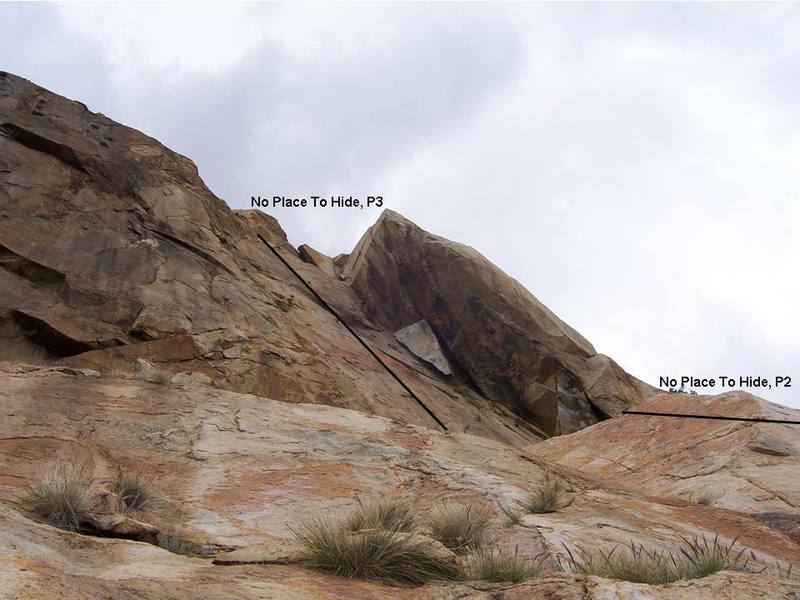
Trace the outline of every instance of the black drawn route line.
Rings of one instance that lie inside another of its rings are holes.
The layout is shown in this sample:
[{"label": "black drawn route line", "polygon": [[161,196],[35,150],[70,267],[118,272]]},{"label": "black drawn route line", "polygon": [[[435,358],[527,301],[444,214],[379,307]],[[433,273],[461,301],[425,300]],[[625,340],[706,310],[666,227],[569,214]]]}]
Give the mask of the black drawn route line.
[{"label": "black drawn route line", "polygon": [[269,249],[291,272],[313,295],[347,330],[376,360],[400,385],[432,418],[444,431],[448,431],[446,425],[425,404],[409,387],[378,355],[344,320],[311,286],[284,258],[266,239],[259,234],[256,235]]},{"label": "black drawn route line", "polygon": [[660,416],[678,418],[708,419],[713,420],[720,420],[763,423],[774,423],[781,424],[800,425],[800,421],[796,420],[787,420],[760,418],[738,417],[734,417],[714,415],[704,415],[675,413],[657,412],[639,411],[625,410],[620,414],[632,415],[655,416]]}]

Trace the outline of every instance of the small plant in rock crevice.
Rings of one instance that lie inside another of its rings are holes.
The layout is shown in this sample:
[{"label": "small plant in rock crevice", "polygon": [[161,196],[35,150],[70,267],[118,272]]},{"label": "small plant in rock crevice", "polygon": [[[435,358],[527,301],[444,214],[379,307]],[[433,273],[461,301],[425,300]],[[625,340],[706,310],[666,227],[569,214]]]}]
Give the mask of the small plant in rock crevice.
[{"label": "small plant in rock crevice", "polygon": [[56,464],[51,466],[40,481],[29,487],[22,501],[25,506],[54,526],[71,531],[80,531],[86,519],[97,505],[97,501],[90,491],[91,482],[85,469],[75,465]]},{"label": "small plant in rock crevice", "polygon": [[176,532],[172,531],[159,533],[157,536],[157,542],[159,547],[172,553],[187,556],[191,556],[195,554],[195,545],[185,540]]},{"label": "small plant in rock crevice", "polygon": [[505,521],[502,525],[507,528],[517,525],[519,525],[522,521],[523,514],[520,511],[513,508],[502,506],[504,505],[499,505],[500,510],[505,515]]},{"label": "small plant in rock crevice", "polygon": [[538,514],[556,512],[559,507],[564,489],[563,481],[548,470],[546,470],[539,485],[536,490],[529,495],[524,502],[520,503],[522,507],[531,513]]},{"label": "small plant in rock crevice", "polygon": [[471,577],[490,582],[507,582],[518,583],[530,578],[541,577],[544,572],[543,564],[548,555],[543,554],[530,558],[520,557],[516,547],[514,554],[506,554],[495,548],[481,548],[468,558],[468,571]]},{"label": "small plant in rock crevice", "polygon": [[391,496],[390,497],[373,499],[363,503],[360,498],[356,498],[359,507],[349,515],[345,522],[345,527],[352,531],[356,531],[368,529],[379,529],[391,531],[401,531],[406,532],[411,531],[415,528],[416,524],[413,506],[410,499]]},{"label": "small plant in rock crevice", "polygon": [[462,553],[479,548],[485,543],[487,530],[491,521],[491,515],[483,508],[475,504],[467,503],[443,502],[433,508],[426,522],[432,537],[454,552]]},{"label": "small plant in rock crevice", "polygon": [[117,495],[118,499],[118,507],[120,511],[124,513],[133,510],[140,510],[147,507],[152,501],[152,496],[147,483],[141,474],[134,472],[119,469],[112,488]]},{"label": "small plant in rock crevice", "polygon": [[710,490],[696,492],[691,495],[691,501],[696,504],[707,506],[713,505],[714,502],[720,498],[720,494],[718,492]]},{"label": "small plant in rock crevice", "polygon": [[793,572],[793,564],[789,563],[782,563],[776,560],[774,569],[769,569],[768,572],[773,575],[780,578],[787,579],[797,579],[796,575]]}]

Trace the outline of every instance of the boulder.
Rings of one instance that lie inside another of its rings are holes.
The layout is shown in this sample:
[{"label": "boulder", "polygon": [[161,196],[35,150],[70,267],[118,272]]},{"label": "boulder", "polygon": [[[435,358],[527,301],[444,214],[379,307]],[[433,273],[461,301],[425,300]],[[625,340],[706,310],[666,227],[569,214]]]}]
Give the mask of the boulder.
[{"label": "boulder", "polygon": [[121,514],[116,513],[114,514],[103,514],[91,515],[86,519],[86,524],[90,526],[92,531],[106,536],[136,540],[156,544],[159,529],[154,526]]},{"label": "boulder", "polygon": [[415,355],[433,366],[445,375],[451,375],[452,371],[451,367],[433,331],[427,321],[422,320],[395,332],[394,336],[399,341]]}]

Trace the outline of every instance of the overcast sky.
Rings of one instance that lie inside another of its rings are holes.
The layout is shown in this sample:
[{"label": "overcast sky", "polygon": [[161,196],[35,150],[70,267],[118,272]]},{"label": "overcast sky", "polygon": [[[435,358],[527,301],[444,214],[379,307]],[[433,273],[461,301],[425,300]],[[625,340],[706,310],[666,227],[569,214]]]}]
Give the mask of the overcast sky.
[{"label": "overcast sky", "polygon": [[[146,133],[195,161],[207,185],[234,208],[249,207],[251,195],[383,195],[385,204],[433,232],[473,246],[531,290],[543,302],[634,375],[657,385],[659,376],[793,376],[792,389],[753,391],[766,398],[800,408],[800,4],[657,4],[444,5],[77,4],[0,4],[0,66]],[[294,244],[306,242],[331,255],[349,251],[379,211],[305,209],[274,211]]]}]

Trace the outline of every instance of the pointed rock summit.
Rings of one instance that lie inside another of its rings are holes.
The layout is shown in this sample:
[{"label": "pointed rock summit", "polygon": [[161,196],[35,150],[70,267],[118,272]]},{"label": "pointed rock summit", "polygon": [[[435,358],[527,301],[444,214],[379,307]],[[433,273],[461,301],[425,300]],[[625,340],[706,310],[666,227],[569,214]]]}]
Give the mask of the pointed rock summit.
[{"label": "pointed rock summit", "polygon": [[343,275],[365,303],[370,318],[391,329],[401,329],[423,320],[430,324],[435,336],[481,394],[508,407],[552,434],[566,433],[580,429],[642,400],[652,392],[652,388],[629,375],[610,358],[597,353],[587,340],[553,313],[520,284],[472,248],[429,233],[396,212],[387,209],[358,243],[343,268]]}]

